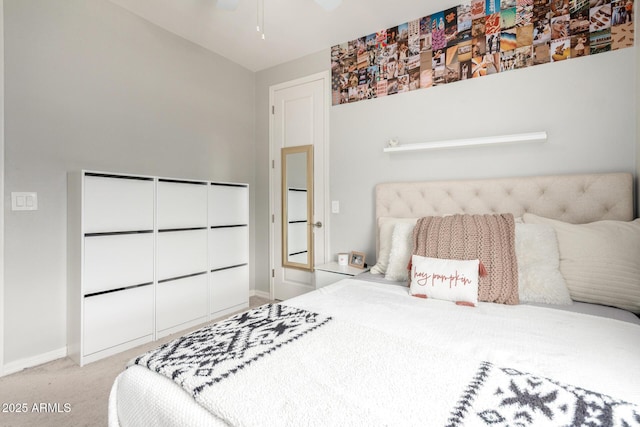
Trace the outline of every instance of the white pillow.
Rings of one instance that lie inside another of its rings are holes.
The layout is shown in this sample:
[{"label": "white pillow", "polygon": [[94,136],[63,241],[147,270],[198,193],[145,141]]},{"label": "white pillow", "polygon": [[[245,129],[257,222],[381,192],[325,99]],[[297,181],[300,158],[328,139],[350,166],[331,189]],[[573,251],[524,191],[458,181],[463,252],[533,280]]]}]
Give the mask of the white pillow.
[{"label": "white pillow", "polygon": [[524,214],[524,223],[547,224],[553,227],[557,234],[560,256],[560,271],[564,277],[573,300],[619,307],[640,314],[640,219],[628,222],[607,220],[584,224],[570,224],[529,214]]},{"label": "white pillow", "polygon": [[560,259],[556,234],[552,226],[545,224],[528,224],[516,222],[515,227],[515,246],[518,269],[519,297],[521,302],[531,302],[564,305],[572,305],[572,300],[564,278],[560,271]]},{"label": "white pillow", "polygon": [[389,255],[389,260],[385,276],[386,280],[399,281],[408,281],[408,272],[407,267],[411,258],[413,242],[413,231],[415,227],[415,223],[399,222],[394,226],[394,230],[392,234],[391,245],[391,249]]},{"label": "white pillow", "polygon": [[414,296],[431,298],[465,303],[476,306],[478,301],[478,282],[479,260],[455,260],[432,258],[413,255],[412,259],[410,293]]},{"label": "white pillow", "polygon": [[415,225],[417,218],[406,218],[384,217],[378,217],[378,253],[376,263],[369,271],[373,274],[386,274],[386,271],[389,260],[389,256],[391,248],[392,233],[394,228],[397,223],[411,223]]}]

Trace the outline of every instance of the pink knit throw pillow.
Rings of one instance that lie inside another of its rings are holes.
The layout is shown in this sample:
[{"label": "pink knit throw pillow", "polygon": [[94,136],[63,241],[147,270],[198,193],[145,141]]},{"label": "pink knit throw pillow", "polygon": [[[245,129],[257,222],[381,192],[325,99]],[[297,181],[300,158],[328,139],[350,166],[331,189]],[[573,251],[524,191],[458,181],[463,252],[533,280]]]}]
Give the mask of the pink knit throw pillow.
[{"label": "pink knit throw pillow", "polygon": [[515,305],[519,303],[517,262],[515,252],[515,227],[513,214],[491,214],[479,215],[458,214],[444,217],[425,217],[418,220],[413,233],[413,254],[433,258],[466,260],[479,259],[488,274],[479,276],[478,291],[478,301]]}]

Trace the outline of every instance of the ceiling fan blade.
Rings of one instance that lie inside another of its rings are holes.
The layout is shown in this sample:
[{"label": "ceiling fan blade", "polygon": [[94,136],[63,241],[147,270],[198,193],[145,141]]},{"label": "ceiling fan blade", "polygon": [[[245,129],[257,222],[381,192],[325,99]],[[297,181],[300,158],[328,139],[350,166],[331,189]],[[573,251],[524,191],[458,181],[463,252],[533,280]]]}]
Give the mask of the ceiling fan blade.
[{"label": "ceiling fan blade", "polygon": [[331,11],[338,7],[341,4],[342,0],[314,0],[314,1],[327,11]]},{"label": "ceiling fan blade", "polygon": [[216,8],[220,9],[229,10],[235,10],[239,4],[239,0],[216,0]]}]

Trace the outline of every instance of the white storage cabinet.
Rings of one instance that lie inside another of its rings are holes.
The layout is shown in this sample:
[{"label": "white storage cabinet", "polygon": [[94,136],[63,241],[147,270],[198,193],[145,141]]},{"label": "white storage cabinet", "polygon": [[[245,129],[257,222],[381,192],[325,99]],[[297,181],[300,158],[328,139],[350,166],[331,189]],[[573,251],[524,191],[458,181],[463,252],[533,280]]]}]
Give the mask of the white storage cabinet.
[{"label": "white storage cabinet", "polygon": [[81,171],[68,174],[68,353],[71,358],[82,365],[249,306],[249,185]]},{"label": "white storage cabinet", "polygon": [[99,173],[83,172],[70,175],[68,185],[68,245],[69,281],[68,304],[68,355],[81,365],[150,341],[154,340],[154,286],[155,230],[154,221],[155,180],[149,177],[115,175]]},{"label": "white storage cabinet", "polygon": [[223,316],[237,310],[249,307],[249,187],[245,184],[211,183],[209,191],[209,237],[210,297],[210,313],[212,318]]},{"label": "white storage cabinet", "polygon": [[207,234],[208,182],[165,179],[160,178],[157,183],[157,196],[156,209],[158,234],[157,235],[157,264],[156,271],[158,281],[156,291],[156,339],[206,321],[208,317]]}]

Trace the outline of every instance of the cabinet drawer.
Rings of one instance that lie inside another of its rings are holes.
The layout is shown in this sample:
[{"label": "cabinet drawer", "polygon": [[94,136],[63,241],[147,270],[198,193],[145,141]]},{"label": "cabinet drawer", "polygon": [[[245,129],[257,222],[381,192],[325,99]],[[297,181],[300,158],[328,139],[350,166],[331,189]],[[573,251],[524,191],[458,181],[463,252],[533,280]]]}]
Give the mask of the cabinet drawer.
[{"label": "cabinet drawer", "polygon": [[105,235],[84,237],[84,282],[83,295],[113,289],[153,282],[154,278],[154,233],[143,233],[141,234]]},{"label": "cabinet drawer", "polygon": [[159,230],[166,229],[198,227],[206,227],[207,223],[207,187],[206,183],[197,183],[166,181],[161,180],[158,182],[157,197],[157,226]]},{"label": "cabinet drawer", "polygon": [[210,185],[209,219],[211,226],[236,225],[249,223],[249,188],[245,186],[234,186],[215,184]]},{"label": "cabinet drawer", "polygon": [[246,264],[245,266],[236,267],[223,270],[215,271],[210,274],[211,302],[210,300],[211,313],[215,313],[238,305],[248,303],[249,297],[249,268]]},{"label": "cabinet drawer", "polygon": [[86,356],[105,349],[153,334],[153,285],[140,287],[91,297],[84,298],[84,336],[83,355]]},{"label": "cabinet drawer", "polygon": [[153,179],[143,179],[121,178],[86,175],[84,179],[84,222],[83,233],[142,230],[152,230],[154,226],[154,199],[155,185]]},{"label": "cabinet drawer", "polygon": [[207,271],[207,229],[195,230],[164,232],[158,233],[157,243],[158,277],[159,280],[178,277],[185,275]]},{"label": "cabinet drawer", "polygon": [[248,263],[249,255],[249,245],[248,226],[241,227],[217,228],[210,230],[209,234],[210,268],[215,269],[233,266]]},{"label": "cabinet drawer", "polygon": [[159,283],[156,296],[156,329],[160,331],[203,317],[207,316],[207,299],[208,295],[207,282],[207,274],[201,275]]}]

